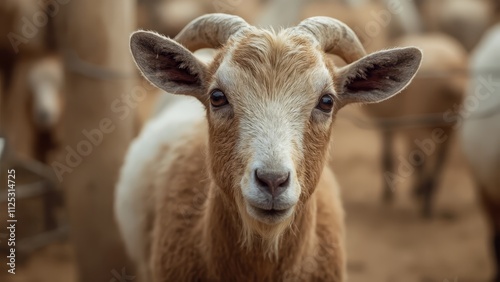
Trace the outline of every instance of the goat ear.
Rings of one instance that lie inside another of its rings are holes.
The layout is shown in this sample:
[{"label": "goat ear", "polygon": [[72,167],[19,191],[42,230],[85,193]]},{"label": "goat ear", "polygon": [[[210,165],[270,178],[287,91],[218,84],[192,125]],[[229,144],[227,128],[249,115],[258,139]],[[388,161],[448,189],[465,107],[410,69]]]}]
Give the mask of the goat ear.
[{"label": "goat ear", "polygon": [[338,91],[343,105],[356,102],[363,103],[376,103],[386,100],[399,93],[412,81],[420,66],[422,58],[422,53],[419,49],[412,47],[380,51],[369,55],[339,70],[337,78]]},{"label": "goat ear", "polygon": [[132,34],[130,40],[130,49],[135,62],[142,73],[148,80],[156,86],[170,93],[191,95],[200,99],[205,93],[204,80],[206,72],[206,65],[199,61],[191,52],[181,45],[173,40],[152,32],[144,31],[139,31]]}]

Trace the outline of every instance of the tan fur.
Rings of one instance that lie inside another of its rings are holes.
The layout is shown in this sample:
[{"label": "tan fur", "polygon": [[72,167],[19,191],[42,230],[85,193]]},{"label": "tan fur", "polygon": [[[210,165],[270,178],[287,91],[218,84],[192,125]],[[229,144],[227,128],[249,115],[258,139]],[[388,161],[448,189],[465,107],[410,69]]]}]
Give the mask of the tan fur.
[{"label": "tan fur", "polygon": [[[249,35],[239,42],[233,54],[233,62],[243,68],[258,81],[264,81],[268,75],[259,70],[258,65],[263,64],[276,69],[283,69],[280,65],[286,66],[291,71],[299,73],[303,73],[317,63],[314,57],[314,50],[310,43],[302,38],[297,36],[291,36],[282,40],[274,40],[272,32],[262,31],[261,35],[255,34]],[[289,58],[282,60],[283,54],[289,54]],[[267,47],[275,53],[266,52]],[[260,52],[255,52],[256,49]],[[288,42],[294,43],[289,44]]]},{"label": "tan fur", "polygon": [[315,192],[308,201],[297,213],[293,222],[283,235],[278,251],[279,257],[278,261],[263,255],[266,251],[262,239],[257,238],[249,249],[241,248],[241,235],[242,224],[237,207],[225,193],[209,183],[205,163],[206,147],[205,140],[206,124],[200,128],[200,134],[191,137],[178,147],[173,149],[168,153],[176,155],[176,163],[162,164],[157,169],[163,179],[178,183],[175,186],[157,183],[156,214],[169,214],[169,217],[156,217],[152,248],[153,276],[153,281],[192,281],[205,276],[204,280],[227,281],[231,280],[264,281],[278,281],[285,277],[293,281],[322,281],[336,277],[334,281],[342,281],[344,268],[343,241],[343,214],[339,199],[338,190],[329,168],[325,168],[320,179],[320,170],[314,177],[320,180]]}]

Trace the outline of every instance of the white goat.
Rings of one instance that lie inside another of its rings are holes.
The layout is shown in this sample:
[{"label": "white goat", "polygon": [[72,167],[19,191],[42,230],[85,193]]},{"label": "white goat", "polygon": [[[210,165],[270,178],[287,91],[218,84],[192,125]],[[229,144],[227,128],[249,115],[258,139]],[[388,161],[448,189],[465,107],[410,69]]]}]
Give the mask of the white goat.
[{"label": "white goat", "polygon": [[[500,66],[500,23],[489,31],[474,52],[471,61],[471,73],[474,75],[470,85],[469,94],[464,103],[464,110],[461,116],[465,118],[461,132],[464,153],[470,165],[491,224],[492,238],[492,246],[495,252],[497,272],[500,271]],[[495,281],[500,281],[500,277],[498,273]]]}]

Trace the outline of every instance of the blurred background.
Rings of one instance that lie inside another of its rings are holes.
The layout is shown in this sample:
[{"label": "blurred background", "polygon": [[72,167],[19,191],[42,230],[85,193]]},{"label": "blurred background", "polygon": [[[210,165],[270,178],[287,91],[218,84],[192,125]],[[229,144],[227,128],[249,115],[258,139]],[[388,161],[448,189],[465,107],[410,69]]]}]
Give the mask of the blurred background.
[{"label": "blurred background", "polygon": [[[256,26],[280,28],[293,25],[310,16],[330,16],[345,22],[356,32],[368,52],[398,46],[418,46],[425,52],[422,67],[411,86],[395,99],[375,105],[345,108],[339,113],[333,138],[331,165],[341,184],[343,202],[346,210],[348,269],[349,281],[398,282],[490,281],[496,274],[495,237],[500,238],[500,201],[493,197],[492,187],[500,191],[500,143],[491,142],[484,144],[482,140],[499,140],[500,130],[480,124],[500,124],[500,28],[496,25],[500,18],[500,0],[130,0],[1,0],[0,5],[0,233],[0,281],[135,281],[135,272],[124,251],[112,214],[114,183],[128,145],[148,119],[169,102],[168,95],[154,88],[141,77],[133,64],[128,48],[128,39],[131,32],[138,29],[152,30],[173,37],[191,20],[203,14],[218,12],[238,15]],[[15,169],[15,188],[16,250],[15,275],[9,274],[8,192],[11,169]],[[464,124],[476,130],[473,137]],[[339,66],[344,64],[339,58],[333,58]],[[489,153],[482,156],[480,150],[486,148]]]}]

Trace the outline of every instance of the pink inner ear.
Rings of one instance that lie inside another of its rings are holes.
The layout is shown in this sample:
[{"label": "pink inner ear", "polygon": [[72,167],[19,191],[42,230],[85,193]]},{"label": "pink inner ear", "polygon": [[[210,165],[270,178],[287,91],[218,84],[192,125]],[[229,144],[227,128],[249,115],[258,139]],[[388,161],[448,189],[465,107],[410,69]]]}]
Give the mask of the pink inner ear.
[{"label": "pink inner ear", "polygon": [[347,83],[346,88],[351,91],[355,92],[360,91],[387,90],[391,88],[396,81],[392,75],[391,77],[391,68],[387,68],[374,65],[364,70],[364,74],[358,74]]}]

